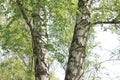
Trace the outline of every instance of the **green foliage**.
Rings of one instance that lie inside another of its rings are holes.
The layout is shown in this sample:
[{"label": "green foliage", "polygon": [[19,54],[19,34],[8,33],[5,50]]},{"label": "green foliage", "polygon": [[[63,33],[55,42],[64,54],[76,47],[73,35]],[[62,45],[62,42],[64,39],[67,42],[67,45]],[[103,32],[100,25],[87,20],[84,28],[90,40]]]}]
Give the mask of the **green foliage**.
[{"label": "green foliage", "polygon": [[9,58],[0,63],[0,79],[5,80],[9,80],[7,79],[12,80],[33,80],[34,78],[34,76],[27,73],[26,67],[24,65],[21,60],[18,56],[13,56]]},{"label": "green foliage", "polygon": [[31,41],[30,32],[28,32],[27,28],[23,27],[26,25],[22,24],[18,24],[22,22],[20,21],[14,21],[14,24],[10,26],[7,28],[8,27],[3,27],[3,30],[1,34],[2,34],[2,45],[3,49],[9,49],[13,51],[13,52],[17,52],[21,54],[25,54],[24,53],[27,55],[31,55],[32,53]]},{"label": "green foliage", "polygon": [[[20,80],[24,79],[25,80],[33,80],[34,78],[33,76],[34,72],[33,70],[34,66],[30,65],[29,66],[30,62],[29,58],[33,56],[32,51],[32,45],[31,34],[29,29],[25,22],[17,5],[16,0],[0,0],[0,46],[2,46],[2,50],[6,53],[0,53],[0,57],[5,57],[8,55],[12,57],[7,58],[2,61],[0,61],[0,78],[3,80],[13,79]],[[75,23],[76,12],[78,12],[77,7],[77,0],[39,0],[41,1],[35,0],[20,0],[23,8],[30,22],[32,23],[33,19],[33,17],[37,17],[35,19],[36,24],[39,19],[38,16],[39,12],[39,8],[43,3],[45,7],[45,14],[46,18],[45,21],[45,25],[47,28],[48,38],[48,42],[49,43],[44,46],[49,50],[49,61],[50,65],[52,65],[54,61],[55,60],[56,60],[61,63],[61,64],[65,69],[67,60],[69,47],[71,43],[72,39]],[[99,5],[92,6],[91,17],[91,23],[93,23],[99,21],[110,21],[115,20],[119,21],[120,19],[120,0],[95,0],[97,1],[93,4],[99,3]],[[91,29],[89,35],[86,51],[87,56],[86,63],[84,67],[86,71],[86,73],[90,73],[92,69],[94,71],[100,69],[100,68],[99,64],[97,67],[97,63],[99,56],[95,54],[97,53],[92,53],[92,49],[99,45],[99,43],[98,42],[94,42],[95,36],[95,32],[91,25]],[[108,27],[102,27],[105,32],[108,29],[113,30],[111,31],[115,32],[120,35],[120,31],[119,25],[111,25]],[[53,73],[51,73],[50,77],[51,75],[52,80],[59,80],[55,78]],[[91,80],[95,78],[96,76],[91,74],[90,78]],[[89,58],[92,56],[95,59],[92,62]],[[35,26],[40,27],[37,24]],[[25,62],[27,64],[24,64],[24,60]],[[15,56],[12,55],[17,55]]]},{"label": "green foliage", "polygon": [[95,3],[97,3],[93,8],[92,13],[91,11],[92,15],[91,21],[96,21],[94,22],[101,21],[118,21],[120,18],[120,10],[119,9],[120,5],[120,1],[118,0],[102,0],[98,2]]},{"label": "green foliage", "polygon": [[50,51],[50,58],[52,58],[52,57],[62,64],[64,66],[66,65],[67,57],[65,56],[68,56],[68,47],[69,47],[71,42],[73,29],[75,22],[76,5],[74,1],[68,0],[67,1],[63,0],[55,1],[57,0],[49,0],[47,6],[48,4],[48,14],[49,12],[48,18],[49,16],[48,25],[49,25],[48,29],[49,29],[48,33],[49,41],[49,45],[50,43],[52,47]]},{"label": "green foliage", "polygon": [[[38,18],[39,10],[39,6],[41,6],[41,4],[44,4],[46,9],[46,20],[45,20],[47,24],[46,26],[48,26],[48,40],[49,38],[48,44],[45,45],[45,46],[49,51],[50,55],[49,60],[51,61],[51,65],[53,61],[56,60],[61,63],[61,65],[65,66],[67,57],[65,56],[68,56],[68,48],[70,45],[71,40],[72,36],[73,28],[75,20],[76,6],[76,2],[69,0],[66,1],[62,0],[58,0],[60,1],[53,0],[47,1],[43,0],[39,2],[36,0],[22,0],[21,2],[22,6],[24,9],[25,13],[30,21],[32,22],[33,18],[33,17],[37,16]],[[27,71],[22,73],[18,71],[16,74],[23,74],[22,77],[19,78],[22,79],[25,77],[29,77],[29,73],[32,74],[32,72],[29,72],[31,67],[30,65],[29,67],[29,60],[27,59],[33,55],[32,52],[32,43],[30,31],[23,18],[19,9],[17,5],[16,0],[11,0],[6,2],[5,0],[1,1],[1,6],[2,4],[1,13],[2,13],[0,17],[1,17],[0,23],[1,22],[2,22],[0,28],[0,33],[2,48],[6,53],[5,54],[1,56],[9,55],[9,52],[11,52],[15,55],[19,56],[22,61],[23,62],[21,62],[25,68],[27,64]],[[7,66],[12,66],[9,64],[8,63],[6,67],[2,67],[6,70]],[[24,64],[24,59],[25,61],[26,64]],[[20,62],[18,61],[16,59],[16,62]],[[36,21],[38,20],[36,17]],[[13,58],[12,56],[13,60],[15,60],[14,58]],[[21,71],[23,71],[20,67]],[[11,59],[12,58],[8,59],[11,60]],[[17,65],[20,66],[20,64]],[[8,71],[11,72],[11,71],[12,70]],[[15,77],[14,77],[14,78],[18,79]],[[13,64],[15,65],[14,62]],[[10,76],[12,75],[7,75]],[[32,78],[28,79],[29,80]],[[27,78],[25,79],[27,80]],[[37,24],[36,25],[37,27]],[[25,74],[27,75],[24,75]]]}]

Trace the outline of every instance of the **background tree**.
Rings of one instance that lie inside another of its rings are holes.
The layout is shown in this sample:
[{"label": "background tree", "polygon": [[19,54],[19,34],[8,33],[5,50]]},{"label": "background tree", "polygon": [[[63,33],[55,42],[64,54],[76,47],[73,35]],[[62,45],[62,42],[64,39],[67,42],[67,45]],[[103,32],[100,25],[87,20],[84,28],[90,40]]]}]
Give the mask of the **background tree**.
[{"label": "background tree", "polygon": [[[57,49],[56,46],[52,46],[58,42],[62,43],[63,42],[65,43],[62,45],[69,45],[63,41],[64,37],[62,38],[57,39],[60,35],[60,33],[65,33],[64,34],[65,36],[68,35],[66,30],[65,32],[64,29],[68,30],[68,27],[64,27],[66,26],[64,24],[69,21],[70,23],[70,20],[66,20],[66,17],[69,16],[66,10],[67,10],[68,7],[70,8],[70,6],[66,7],[64,10],[65,10],[64,14],[66,14],[65,16],[61,15],[64,13],[60,9],[63,9],[67,3],[68,2],[71,4],[71,2],[70,1],[61,1],[65,4],[55,5],[53,4],[57,4],[59,3],[54,0],[48,1],[40,1],[42,2],[36,1],[31,1],[33,0],[27,1],[26,0],[24,1],[15,0],[9,1],[4,0],[2,1],[1,2],[1,17],[4,22],[0,24],[2,25],[0,26],[1,30],[1,33],[2,41],[1,41],[3,52],[6,55],[12,52],[11,57],[16,54],[21,60],[26,69],[27,70],[33,75],[34,74],[36,74],[35,80],[36,79],[41,79],[41,75],[44,75],[42,74],[38,75],[42,70],[46,70],[46,76],[48,73],[48,68],[49,67],[45,68],[47,64],[48,67],[48,61],[45,66],[44,63],[46,62],[41,62],[47,60],[43,57],[45,57],[46,51],[44,55],[43,53],[47,50],[44,49],[48,49],[50,52],[50,56],[49,60],[52,61],[52,57],[54,60],[54,58],[58,60],[60,62],[64,62],[65,58],[65,55],[68,55],[63,53],[59,54],[61,50],[60,49],[59,51],[60,47],[59,45]],[[44,8],[44,11],[40,11],[41,9],[40,7]],[[28,79],[30,80],[31,79],[33,80],[32,76]],[[54,37],[56,40],[60,40],[59,41],[55,41],[54,42]],[[55,27],[55,26],[59,27],[58,29],[53,27]],[[53,40],[49,41],[51,37]],[[60,30],[62,30],[61,32],[57,32]],[[35,73],[33,69],[35,67]],[[53,35],[56,33],[58,35]],[[42,53],[42,54],[37,53],[39,52]],[[33,66],[33,62],[35,65],[35,66]],[[45,18],[44,22],[43,19],[43,18]],[[52,53],[57,53],[55,54],[51,54]],[[69,35],[68,38],[66,39],[69,39]],[[54,31],[54,33],[51,32]],[[61,34],[62,37],[63,34]],[[42,58],[42,59],[40,58],[41,56]],[[10,74],[9,74],[10,76],[12,75]],[[57,11],[58,8],[59,10]],[[42,16],[40,15],[43,14]],[[59,17],[54,17],[57,16]],[[34,53],[36,54],[31,54]],[[60,22],[61,20],[61,24]],[[33,61],[34,58],[34,62]]]}]

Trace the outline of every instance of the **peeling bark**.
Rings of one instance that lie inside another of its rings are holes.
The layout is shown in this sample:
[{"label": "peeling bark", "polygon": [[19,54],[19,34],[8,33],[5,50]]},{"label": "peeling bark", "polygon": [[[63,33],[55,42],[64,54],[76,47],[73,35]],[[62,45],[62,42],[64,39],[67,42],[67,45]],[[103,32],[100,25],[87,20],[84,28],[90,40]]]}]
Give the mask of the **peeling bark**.
[{"label": "peeling bark", "polygon": [[84,80],[83,76],[84,74],[84,67],[83,69],[84,61],[86,56],[85,51],[87,39],[90,28],[90,20],[89,22],[90,15],[90,11],[89,11],[92,1],[93,0],[87,0],[86,2],[83,0],[78,0],[78,9],[80,12],[81,13],[77,13],[76,18],[76,24],[74,30],[73,38],[69,52],[69,57],[66,71],[65,80]]}]

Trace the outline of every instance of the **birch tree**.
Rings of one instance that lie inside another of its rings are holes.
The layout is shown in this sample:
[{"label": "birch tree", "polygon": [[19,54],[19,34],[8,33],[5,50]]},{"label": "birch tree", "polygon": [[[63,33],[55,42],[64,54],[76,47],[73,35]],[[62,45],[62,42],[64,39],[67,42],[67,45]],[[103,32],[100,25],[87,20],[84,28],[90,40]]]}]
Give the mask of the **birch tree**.
[{"label": "birch tree", "polygon": [[[107,1],[100,1],[100,6],[94,7],[93,6],[93,2],[98,2],[94,0],[78,0],[78,12],[76,14],[76,22],[74,30],[73,37],[71,44],[71,46],[69,50],[69,56],[67,66],[65,78],[65,80],[84,80],[84,75],[83,77],[85,70],[84,72],[85,57],[87,56],[86,53],[86,45],[88,37],[89,31],[90,33],[90,28],[94,26],[92,25],[100,24],[104,25],[105,24],[120,24],[119,19],[119,17],[113,14],[116,14],[116,12],[115,7],[113,11],[114,12],[108,11],[112,9],[112,6],[111,7],[110,4],[112,5],[113,2],[113,4],[118,4],[115,2],[120,2],[118,1],[111,1],[111,2],[106,0]],[[109,6],[109,7],[107,5],[106,7],[106,2]],[[108,14],[111,13],[111,15],[105,15]],[[118,16],[120,14],[118,13],[117,13]],[[100,9],[100,13],[99,11]],[[105,11],[106,9],[106,13]]]},{"label": "birch tree", "polygon": [[32,17],[33,21],[33,23],[32,25],[29,19],[28,19],[26,14],[25,13],[23,9],[22,4],[20,0],[18,0],[16,1],[19,8],[22,14],[23,18],[24,19],[26,23],[29,27],[31,33],[32,39],[33,55],[34,59],[35,71],[35,80],[49,80],[48,68],[47,55],[46,57],[47,53],[47,48],[46,50],[45,45],[47,44],[47,40],[46,35],[47,37],[46,33],[47,34],[46,30],[47,31],[44,20],[45,20],[45,7],[44,3],[43,5],[41,1],[37,3],[39,5],[35,12],[36,12],[38,13],[33,13],[33,19]]},{"label": "birch tree", "polygon": [[68,60],[66,73],[65,80],[81,80],[85,79],[83,77],[84,71],[83,67],[86,55],[85,51],[87,39],[89,33],[90,27],[90,11],[89,11],[91,7],[92,1],[92,0],[85,1],[83,0],[78,0],[78,11],[79,11],[76,15],[76,22],[74,30],[73,38],[69,52],[69,58]]},{"label": "birch tree", "polygon": [[[49,68],[48,64],[54,60],[56,60],[62,64],[64,68],[65,70],[66,68],[65,80],[85,80],[84,74],[85,72],[85,63],[87,54],[86,48],[88,44],[87,42],[89,33],[92,27],[93,30],[94,25],[99,24],[105,30],[109,27],[104,27],[104,24],[109,24],[111,30],[113,29],[117,30],[120,23],[120,17],[119,13],[120,1],[118,0],[39,0],[0,0],[0,23],[0,39],[1,37],[0,44],[5,54],[9,55],[9,57],[3,61],[1,61],[1,65],[2,69],[0,71],[0,76],[2,76],[1,80],[2,79],[17,79],[34,80],[32,79],[39,80],[48,80],[50,79]],[[70,41],[71,45],[69,49],[69,56],[68,55],[68,51],[67,49],[70,44]],[[2,72],[8,75],[7,76],[7,77],[1,73]],[[66,63],[66,59],[68,56],[68,63]],[[74,32],[73,30],[73,26],[75,23]],[[48,58],[48,53],[50,58],[49,60]],[[72,36],[72,32],[73,34],[73,39]],[[72,42],[71,43],[71,38],[72,38]],[[53,73],[52,76],[53,78]]]}]

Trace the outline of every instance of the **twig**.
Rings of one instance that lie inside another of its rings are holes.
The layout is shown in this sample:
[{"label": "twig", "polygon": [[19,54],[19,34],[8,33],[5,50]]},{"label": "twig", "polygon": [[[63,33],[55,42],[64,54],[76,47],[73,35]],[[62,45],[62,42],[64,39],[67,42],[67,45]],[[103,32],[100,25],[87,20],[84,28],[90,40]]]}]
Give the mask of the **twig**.
[{"label": "twig", "polygon": [[29,20],[28,19],[28,18],[23,9],[22,5],[19,0],[16,1],[21,12],[24,19],[26,23],[29,27],[32,34],[32,26]]}]

